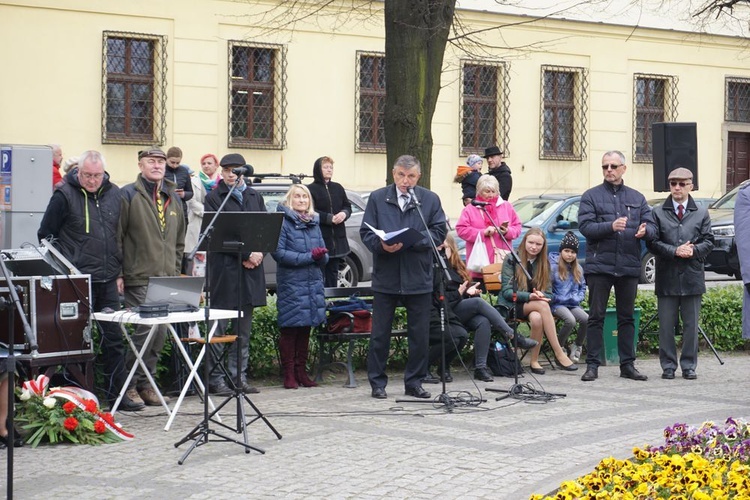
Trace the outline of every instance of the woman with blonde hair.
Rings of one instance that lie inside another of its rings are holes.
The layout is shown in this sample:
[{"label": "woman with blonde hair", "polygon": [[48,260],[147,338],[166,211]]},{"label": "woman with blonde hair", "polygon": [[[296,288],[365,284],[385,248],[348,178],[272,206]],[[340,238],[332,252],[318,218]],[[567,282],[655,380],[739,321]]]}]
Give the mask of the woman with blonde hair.
[{"label": "woman with blonde hair", "polygon": [[306,364],[309,351],[309,339],[311,327],[320,325],[325,320],[324,269],[328,259],[327,251],[320,229],[318,216],[315,212],[309,188],[300,184],[293,184],[277,207],[277,211],[285,213],[277,250],[271,254],[277,265],[277,298],[278,324],[280,328],[279,349],[284,376],[284,388],[295,389],[299,386],[312,387],[318,385],[306,374]]},{"label": "woman with blonde hair", "polygon": [[[575,371],[578,367],[568,357],[558,341],[554,317],[551,311],[550,304],[552,296],[552,275],[547,253],[547,242],[541,229],[535,227],[528,230],[524,236],[518,248],[519,266],[515,266],[512,257],[504,260],[502,272],[502,287],[498,300],[498,306],[505,309],[516,319],[528,320],[531,331],[531,338],[540,343],[531,350],[530,368],[532,373],[541,375],[545,373],[538,360],[543,335],[546,335],[559,367],[567,371]],[[513,285],[514,280],[517,284],[516,302],[514,311],[513,297],[514,293]],[[520,266],[522,266],[528,271],[532,278],[530,283]]]}]

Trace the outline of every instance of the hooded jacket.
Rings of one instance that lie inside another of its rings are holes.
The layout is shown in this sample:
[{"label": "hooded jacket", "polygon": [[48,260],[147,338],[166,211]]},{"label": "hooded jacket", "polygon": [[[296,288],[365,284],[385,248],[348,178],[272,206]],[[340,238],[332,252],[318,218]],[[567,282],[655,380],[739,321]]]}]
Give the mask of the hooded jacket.
[{"label": "hooded jacket", "polygon": [[[351,204],[342,185],[333,181],[325,182],[322,173],[322,159],[320,158],[315,161],[313,169],[314,182],[308,185],[313,199],[313,207],[320,217],[320,229],[327,248],[329,252],[329,258],[342,257],[351,252],[347,238],[345,223],[350,217],[352,212]],[[342,211],[346,214],[345,221],[340,224],[332,224],[333,216]]]},{"label": "hooded jacket", "polygon": [[[585,298],[586,292],[586,282],[582,273],[580,284],[573,279],[570,264],[562,260],[558,252],[549,252],[548,259],[550,263],[550,269],[552,284],[552,295],[551,308],[553,312],[558,307],[562,306],[570,308],[575,307],[580,307],[581,303]],[[562,280],[559,275],[559,265],[567,266],[569,271],[566,279]],[[579,265],[576,260],[576,265],[581,266]]]},{"label": "hooded jacket", "polygon": [[107,282],[115,279],[120,275],[122,263],[122,254],[116,239],[120,214],[121,196],[119,187],[110,182],[109,175],[105,172],[101,187],[94,193],[90,193],[81,186],[78,177],[78,167],[65,174],[65,181],[53,193],[37,234],[40,240],[52,235],[62,254],[82,273],[91,275],[92,282]]}]

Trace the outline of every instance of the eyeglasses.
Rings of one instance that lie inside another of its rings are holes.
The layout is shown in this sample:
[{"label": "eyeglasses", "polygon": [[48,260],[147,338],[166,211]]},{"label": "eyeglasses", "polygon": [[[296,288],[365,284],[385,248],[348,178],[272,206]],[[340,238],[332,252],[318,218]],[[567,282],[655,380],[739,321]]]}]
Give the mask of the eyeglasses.
[{"label": "eyeglasses", "polygon": [[602,167],[603,170],[607,170],[610,169],[615,170],[623,165],[621,164],[603,164]]},{"label": "eyeglasses", "polygon": [[687,185],[691,185],[692,183],[688,181],[670,181],[670,185],[671,187],[675,187],[678,185],[683,188],[687,186]]},{"label": "eyeglasses", "polygon": [[87,180],[102,179],[104,175],[103,173],[97,173],[93,174],[84,172],[81,172],[82,177]]}]

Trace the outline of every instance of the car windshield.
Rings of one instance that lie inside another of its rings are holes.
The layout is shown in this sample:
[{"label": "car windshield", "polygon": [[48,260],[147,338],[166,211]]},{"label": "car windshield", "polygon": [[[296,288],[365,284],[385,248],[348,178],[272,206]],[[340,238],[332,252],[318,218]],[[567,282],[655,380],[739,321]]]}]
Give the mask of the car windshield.
[{"label": "car windshield", "polygon": [[562,204],[564,200],[542,199],[520,199],[512,204],[523,226],[532,227],[538,226],[551,217],[551,216]]},{"label": "car windshield", "polygon": [[731,191],[726,194],[714,203],[711,207],[713,209],[729,209],[734,210],[735,206],[736,195],[739,190],[740,186],[738,186]]}]

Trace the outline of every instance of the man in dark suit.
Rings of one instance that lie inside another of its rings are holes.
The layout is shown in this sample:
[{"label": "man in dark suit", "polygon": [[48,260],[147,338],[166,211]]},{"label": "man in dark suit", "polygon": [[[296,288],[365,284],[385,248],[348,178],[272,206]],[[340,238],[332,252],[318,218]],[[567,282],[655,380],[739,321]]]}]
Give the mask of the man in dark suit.
[{"label": "man in dark suit", "polygon": [[679,314],[682,320],[682,349],[679,361],[683,378],[691,380],[697,378],[696,372],[698,351],[698,323],[701,306],[702,294],[706,291],[703,260],[713,249],[714,239],[711,229],[711,221],[706,208],[697,205],[689,194],[692,189],[693,173],[685,168],[675,168],[669,175],[670,195],[661,206],[654,208],[653,215],[657,230],[656,238],[646,245],[656,257],[656,271],[655,290],[658,300],[659,334],[659,353],[663,379],[674,379],[678,363],[675,339],[675,330]]},{"label": "man in dark suit", "polygon": [[[385,369],[390,348],[391,329],[396,306],[400,303],[406,307],[407,313],[409,354],[404,375],[405,394],[421,398],[431,398],[430,393],[423,389],[422,382],[427,372],[430,315],[433,285],[433,252],[429,237],[437,246],[443,243],[446,233],[446,219],[439,197],[427,189],[417,186],[421,173],[420,162],[412,156],[404,155],[397,159],[393,168],[394,183],[373,192],[369,197],[360,232],[363,242],[373,254],[372,288],[373,292],[373,319],[370,345],[367,361],[367,369],[373,397],[379,399],[388,398],[385,389],[388,379]],[[387,232],[408,228],[421,229],[424,237],[411,246],[406,247],[401,243],[388,245],[365,224]],[[425,229],[417,209],[419,202],[427,225]]]},{"label": "man in dark suit", "polygon": [[[244,393],[259,393],[258,389],[247,383],[247,373],[253,312],[254,308],[266,305],[266,294],[262,252],[244,252],[242,256],[242,267],[240,280],[236,253],[208,252],[208,272],[210,283],[211,308],[237,310],[240,291],[242,300],[239,307],[243,314],[241,320],[232,319],[232,333],[238,336],[237,341],[231,344],[227,358],[227,369],[233,382],[237,382],[239,370],[239,386]],[[224,207],[224,212],[266,212],[263,198],[259,193],[245,184],[243,178],[236,175],[232,170],[247,164],[241,154],[226,154],[220,161],[222,181],[206,196],[205,211],[216,211],[229,194],[231,186],[237,182],[237,186]],[[209,383],[209,392],[213,394],[228,395],[231,391],[224,380],[220,369],[212,367]],[[219,320],[218,332],[224,333],[229,325],[230,320]],[[223,353],[223,346],[216,349],[217,355]],[[240,350],[239,367],[237,360],[237,349]]]}]

